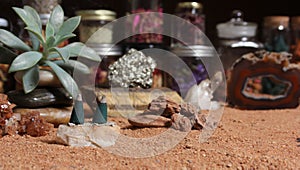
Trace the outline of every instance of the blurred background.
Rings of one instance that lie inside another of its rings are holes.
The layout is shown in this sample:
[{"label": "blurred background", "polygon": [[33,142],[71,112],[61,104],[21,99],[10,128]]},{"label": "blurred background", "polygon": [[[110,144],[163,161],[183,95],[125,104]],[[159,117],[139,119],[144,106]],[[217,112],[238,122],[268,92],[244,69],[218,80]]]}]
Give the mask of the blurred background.
[{"label": "blurred background", "polygon": [[[244,20],[251,22],[256,22],[258,25],[258,39],[262,38],[261,37],[261,29],[264,16],[275,15],[300,16],[300,10],[297,1],[288,0],[276,2],[272,0],[253,0],[249,1],[229,0],[203,0],[199,1],[196,1],[202,3],[203,7],[203,12],[206,18],[205,23],[206,33],[212,42],[216,37],[216,25],[221,22],[224,22],[229,20],[231,16],[231,12],[236,9],[238,9],[244,12]],[[109,9],[113,10],[117,12],[117,17],[121,17],[125,15],[127,7],[127,0],[62,0],[62,6],[65,10],[66,16],[71,16],[75,15],[75,11],[83,9]],[[17,18],[11,7],[14,6],[22,6],[22,0],[0,0],[0,17],[8,19],[11,23],[12,29],[16,29],[14,27],[16,22],[15,19]],[[166,13],[173,14],[177,3],[183,1],[177,0],[162,0],[163,6],[163,11]]]}]

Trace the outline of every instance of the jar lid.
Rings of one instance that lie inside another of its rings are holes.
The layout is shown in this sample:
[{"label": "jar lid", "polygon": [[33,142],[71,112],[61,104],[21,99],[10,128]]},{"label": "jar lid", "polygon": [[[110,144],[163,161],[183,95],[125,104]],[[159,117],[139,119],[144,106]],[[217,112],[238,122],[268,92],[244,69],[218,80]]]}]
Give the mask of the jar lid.
[{"label": "jar lid", "polygon": [[177,7],[180,8],[189,8],[202,9],[203,7],[201,3],[197,2],[181,2],[179,3],[178,3]]},{"label": "jar lid", "polygon": [[76,15],[80,15],[82,18],[82,20],[101,20],[112,21],[116,19],[116,12],[109,10],[79,10],[81,11],[76,11]]},{"label": "jar lid", "polygon": [[122,50],[121,46],[112,44],[107,44],[91,43],[86,43],[87,46],[95,50],[98,55],[103,56],[117,56],[122,55]]},{"label": "jar lid", "polygon": [[180,57],[214,57],[216,54],[214,47],[210,46],[200,45],[192,45],[190,46],[180,46],[171,48],[171,52],[172,52]]},{"label": "jar lid", "polygon": [[232,13],[232,18],[228,22],[217,24],[217,27],[218,37],[223,38],[230,38],[249,37],[254,37],[256,34],[257,24],[255,23],[243,21],[243,13],[239,10],[234,10]]},{"label": "jar lid", "polygon": [[8,21],[6,19],[2,18],[0,18],[0,27],[8,27]]},{"label": "jar lid", "polygon": [[[39,16],[41,20],[42,25],[46,25],[48,22],[50,18],[51,14],[39,14]],[[64,20],[65,20],[69,17],[67,17],[65,15]]]},{"label": "jar lid", "polygon": [[48,22],[50,18],[50,14],[39,14],[41,21],[42,25],[46,25]]},{"label": "jar lid", "polygon": [[264,27],[277,27],[281,25],[285,27],[288,27],[289,25],[289,20],[290,20],[289,16],[267,16],[265,17],[264,18]]}]

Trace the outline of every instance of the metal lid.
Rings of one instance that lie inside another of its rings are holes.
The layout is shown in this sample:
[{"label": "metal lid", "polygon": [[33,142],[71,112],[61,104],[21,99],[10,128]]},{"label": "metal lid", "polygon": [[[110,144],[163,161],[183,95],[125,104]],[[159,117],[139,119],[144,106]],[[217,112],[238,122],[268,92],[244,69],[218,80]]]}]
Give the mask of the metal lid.
[{"label": "metal lid", "polygon": [[179,3],[178,3],[177,7],[180,8],[189,8],[202,9],[203,7],[201,3],[197,2],[181,2]]},{"label": "metal lid", "polygon": [[228,22],[217,24],[216,29],[217,27],[218,37],[223,38],[230,38],[249,37],[253,37],[256,35],[257,25],[256,23],[248,22],[244,21],[243,18],[243,13],[239,10],[234,10],[232,13],[232,17]]},{"label": "metal lid", "polygon": [[8,27],[8,21],[6,19],[2,18],[0,18],[0,27]]},{"label": "metal lid", "polygon": [[172,52],[180,57],[214,57],[216,54],[216,52],[213,46],[197,45],[193,45],[189,46],[185,46],[175,47],[171,48],[171,52]]},{"label": "metal lid", "polygon": [[39,14],[41,21],[42,25],[46,25],[47,24],[49,20],[51,15],[49,14]]},{"label": "metal lid", "polygon": [[112,44],[105,44],[91,43],[87,43],[86,45],[91,48],[95,50],[96,51],[98,55],[105,56],[117,56],[122,55],[122,50],[121,46]]},{"label": "metal lid", "polygon": [[81,11],[76,11],[76,15],[80,15],[82,18],[82,20],[101,20],[112,21],[116,19],[116,12],[109,10],[79,10]]},{"label": "metal lid", "polygon": [[[51,14],[39,14],[39,16],[41,20],[42,25],[46,25],[48,22],[50,18]],[[65,20],[69,18],[65,16],[64,19]]]}]

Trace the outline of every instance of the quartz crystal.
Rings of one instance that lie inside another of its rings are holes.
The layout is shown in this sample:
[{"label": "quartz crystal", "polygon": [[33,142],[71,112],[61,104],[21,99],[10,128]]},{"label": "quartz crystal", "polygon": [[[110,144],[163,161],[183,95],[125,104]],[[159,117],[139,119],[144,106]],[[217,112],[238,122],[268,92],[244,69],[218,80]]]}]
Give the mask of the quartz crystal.
[{"label": "quartz crystal", "polygon": [[197,84],[191,87],[188,92],[185,98],[185,102],[186,102],[190,103],[199,108],[202,110],[216,110],[220,107],[220,103],[219,103],[216,101],[212,101],[213,97],[213,93],[218,87],[223,79],[222,76],[221,72],[217,72],[211,80],[209,79],[203,80],[198,86]]}]

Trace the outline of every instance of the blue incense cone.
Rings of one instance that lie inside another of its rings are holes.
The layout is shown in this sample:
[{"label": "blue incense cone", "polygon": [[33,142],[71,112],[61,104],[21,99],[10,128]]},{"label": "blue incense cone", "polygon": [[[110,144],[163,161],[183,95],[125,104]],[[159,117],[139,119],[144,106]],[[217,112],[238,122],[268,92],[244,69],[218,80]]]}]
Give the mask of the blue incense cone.
[{"label": "blue incense cone", "polygon": [[70,119],[70,121],[68,122],[73,123],[77,125],[80,124],[84,124],[84,112],[82,98],[80,94],[79,94],[75,101],[74,100],[74,104],[72,112]]},{"label": "blue incense cone", "polygon": [[107,122],[107,110],[106,97],[104,96],[102,96],[100,100],[97,97],[97,105],[96,110],[94,114],[92,122],[95,123],[97,123],[102,124]]}]

